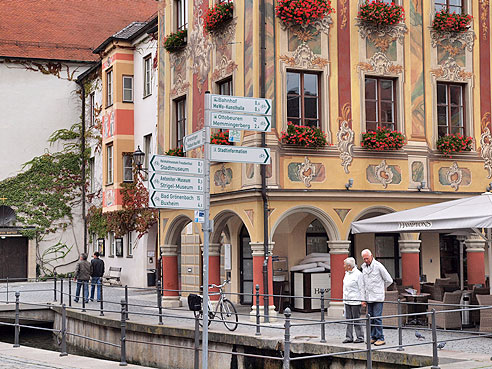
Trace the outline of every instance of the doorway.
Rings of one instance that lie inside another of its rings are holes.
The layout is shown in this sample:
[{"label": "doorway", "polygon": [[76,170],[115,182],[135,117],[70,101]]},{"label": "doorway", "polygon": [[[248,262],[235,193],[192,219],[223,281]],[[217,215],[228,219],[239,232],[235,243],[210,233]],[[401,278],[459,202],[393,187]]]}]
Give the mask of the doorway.
[{"label": "doorway", "polygon": [[253,290],[253,259],[251,247],[250,242],[251,240],[248,232],[245,226],[243,224],[240,234],[240,292],[241,294],[240,299],[240,303],[246,305],[251,305],[253,302],[252,296]]},{"label": "doorway", "polygon": [[28,248],[28,239],[25,237],[6,237],[4,238],[0,238],[0,279],[27,279]]},{"label": "doorway", "polygon": [[384,265],[387,270],[393,278],[400,278],[401,274],[401,256],[398,242],[399,234],[375,234],[375,258]]}]

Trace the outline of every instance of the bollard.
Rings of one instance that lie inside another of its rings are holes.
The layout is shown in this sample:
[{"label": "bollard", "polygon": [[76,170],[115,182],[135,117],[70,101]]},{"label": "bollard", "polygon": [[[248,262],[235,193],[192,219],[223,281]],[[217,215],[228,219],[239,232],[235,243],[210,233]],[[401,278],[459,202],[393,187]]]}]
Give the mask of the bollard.
[{"label": "bollard", "polygon": [[127,366],[126,357],[126,307],[126,303],[125,299],[121,299],[121,325],[120,352],[120,366]]},{"label": "bollard", "polygon": [[438,352],[437,345],[437,341],[436,320],[436,314],[435,309],[432,309],[432,342],[433,356],[431,369],[440,369],[439,364]]},{"label": "bollard", "polygon": [[126,320],[129,320],[129,316],[128,312],[129,308],[128,293],[128,287],[129,286],[125,285],[125,289],[124,290],[125,294],[125,298],[126,314]]},{"label": "bollard", "polygon": [[60,280],[60,305],[63,305],[64,303],[64,295],[63,297],[64,293],[63,288],[64,283],[63,283],[64,281],[62,277]]},{"label": "bollard", "polygon": [[194,342],[194,369],[199,369],[200,362],[199,364],[200,351],[199,349],[200,343],[200,337],[199,322],[200,318],[198,313],[195,316],[195,321]]},{"label": "bollard", "polygon": [[56,302],[57,300],[57,274],[55,271],[54,276],[54,300],[52,301]]},{"label": "bollard", "polygon": [[399,341],[397,351],[404,351],[402,340],[402,326],[401,307],[401,301],[399,298],[397,301],[397,305],[398,323],[398,339]]},{"label": "bollard", "polygon": [[261,323],[260,316],[260,301],[259,288],[260,290],[259,284],[256,284],[255,288],[256,290],[256,331],[255,335],[257,336],[261,335],[260,326],[260,321]]},{"label": "bollard", "polygon": [[20,327],[19,324],[19,312],[20,308],[19,304],[20,294],[17,290],[15,293],[15,328],[14,339],[14,343],[13,347],[16,348],[20,347],[19,342]]},{"label": "bollard", "polygon": [[[82,281],[82,312],[86,312],[86,311],[85,307],[86,309],[85,294],[86,282],[84,281]],[[79,283],[78,281],[77,283]]]},{"label": "bollard", "polygon": [[69,276],[68,283],[68,287],[69,293],[68,291],[69,303],[69,307],[73,306],[72,305],[72,293],[71,295],[72,288],[71,286],[72,282],[72,278],[70,274]]},{"label": "bollard", "polygon": [[284,312],[285,320],[284,327],[285,331],[284,342],[284,351],[283,364],[282,368],[285,369],[289,369],[290,367],[290,322],[291,312],[290,308],[287,307]]},{"label": "bollard", "polygon": [[61,333],[62,337],[61,344],[61,351],[60,355],[61,357],[66,356],[68,355],[67,351],[66,332],[66,308],[65,304],[62,304],[62,326]]},{"label": "bollard", "polygon": [[367,350],[366,354],[367,359],[366,368],[368,369],[372,369],[372,360],[371,333],[371,318],[370,314],[366,314],[366,344]]},{"label": "bollard", "polygon": [[104,316],[104,304],[103,300],[104,302],[103,293],[103,284],[101,280],[101,286],[100,284],[101,289],[100,308],[100,316]]},{"label": "bollard", "polygon": [[320,342],[322,343],[326,343],[325,322],[325,298],[324,296],[325,292],[323,288],[321,291],[321,299],[320,303],[321,307],[321,338]]},{"label": "bollard", "polygon": [[159,323],[157,324],[161,325],[163,324],[162,313],[162,307],[161,288],[161,281],[157,281],[156,285],[157,299],[157,303],[159,318]]}]

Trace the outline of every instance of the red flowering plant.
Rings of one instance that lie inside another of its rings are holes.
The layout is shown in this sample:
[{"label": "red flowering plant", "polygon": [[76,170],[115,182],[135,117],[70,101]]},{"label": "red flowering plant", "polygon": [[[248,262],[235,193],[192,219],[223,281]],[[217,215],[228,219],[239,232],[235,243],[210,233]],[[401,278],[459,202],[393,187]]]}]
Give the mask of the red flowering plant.
[{"label": "red flowering plant", "polygon": [[205,29],[207,32],[211,32],[221,28],[222,25],[233,18],[233,13],[234,5],[232,1],[225,1],[216,4],[206,12],[203,16]]},{"label": "red flowering plant", "polygon": [[442,32],[453,32],[457,33],[466,31],[470,28],[472,16],[467,14],[449,13],[448,9],[444,9],[436,13],[433,22],[432,27],[435,31]]},{"label": "red flowering plant", "polygon": [[183,146],[180,146],[180,147],[173,149],[171,149],[166,152],[165,151],[165,155],[174,156],[184,157]]},{"label": "red flowering plant", "polygon": [[379,151],[388,150],[398,150],[402,148],[406,140],[404,135],[400,132],[382,127],[377,129],[374,131],[370,131],[363,133],[361,142],[361,146],[369,150]]},{"label": "red flowering plant", "polygon": [[471,151],[472,149],[473,140],[472,137],[465,137],[460,134],[452,134],[440,137],[439,137],[436,143],[437,148],[443,155],[450,158],[452,153],[457,153],[465,151]]},{"label": "red flowering plant", "polygon": [[229,131],[221,131],[211,135],[210,142],[211,144],[222,145],[233,145],[233,142],[229,142]]},{"label": "red flowering plant", "polygon": [[184,29],[170,34],[164,38],[163,45],[164,49],[170,53],[178,51],[182,49],[186,46],[187,40],[187,31],[188,30]]},{"label": "red flowering plant", "polygon": [[322,19],[335,10],[331,7],[331,0],[278,0],[276,8],[276,14],[285,24],[292,25],[303,25],[305,26],[316,20]]},{"label": "red flowering plant", "polygon": [[297,125],[289,121],[287,125],[287,130],[281,132],[281,141],[285,144],[291,145],[302,146],[308,148],[319,148],[328,145],[326,134],[319,128],[313,128],[309,126]]},{"label": "red flowering plant", "polygon": [[391,4],[382,2],[381,0],[373,0],[371,1],[367,0],[359,8],[358,18],[361,22],[372,23],[379,26],[390,26],[404,21],[405,17],[404,10],[402,6],[396,5],[393,1]]}]

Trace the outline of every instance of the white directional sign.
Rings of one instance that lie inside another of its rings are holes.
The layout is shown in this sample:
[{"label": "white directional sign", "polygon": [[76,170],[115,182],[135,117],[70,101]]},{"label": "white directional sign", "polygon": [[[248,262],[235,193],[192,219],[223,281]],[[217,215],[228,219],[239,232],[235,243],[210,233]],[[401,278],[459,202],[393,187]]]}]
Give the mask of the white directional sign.
[{"label": "white directional sign", "polygon": [[239,114],[226,113],[216,112],[212,112],[210,118],[210,126],[213,128],[227,129],[246,130],[256,131],[263,132],[271,132],[271,124],[269,116],[259,116]]},{"label": "white directional sign", "polygon": [[150,171],[153,171],[163,173],[197,175],[204,175],[204,161],[201,159],[195,159],[172,156],[158,155],[153,155],[150,161]]},{"label": "white directional sign", "polygon": [[186,152],[193,149],[198,147],[204,145],[205,141],[205,131],[206,130],[202,129],[200,130],[195,132],[191,134],[184,137],[183,142],[183,148],[185,152]]},{"label": "white directional sign", "polygon": [[262,98],[257,98],[241,97],[210,94],[210,110],[226,112],[265,115],[271,115],[271,110],[272,102],[270,99]]},{"label": "white directional sign", "polygon": [[233,129],[229,130],[229,136],[228,141],[233,143],[236,142],[240,142],[241,138],[241,131],[239,130],[231,130]]},{"label": "white directional sign", "polygon": [[151,189],[159,191],[169,191],[191,193],[193,192],[202,193],[204,192],[204,186],[202,177],[185,176],[181,175],[178,176],[169,174],[163,174],[152,172],[150,172],[150,177],[149,182]]},{"label": "white directional sign", "polygon": [[204,209],[204,195],[200,194],[196,194],[190,193],[187,194],[183,193],[178,193],[161,191],[157,191],[153,190],[155,191],[150,191],[150,199],[149,203],[150,207],[157,208],[187,209]]},{"label": "white directional sign", "polygon": [[266,164],[270,164],[270,149],[266,148],[247,147],[243,147],[219,145],[210,145],[210,160],[214,161],[225,162],[238,162],[245,163]]}]

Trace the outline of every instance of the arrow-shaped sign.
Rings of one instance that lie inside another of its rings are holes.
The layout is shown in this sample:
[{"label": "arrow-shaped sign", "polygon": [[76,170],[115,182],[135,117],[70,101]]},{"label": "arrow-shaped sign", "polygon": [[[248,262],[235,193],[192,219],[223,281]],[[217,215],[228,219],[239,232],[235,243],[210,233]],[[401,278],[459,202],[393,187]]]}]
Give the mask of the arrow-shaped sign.
[{"label": "arrow-shaped sign", "polygon": [[195,132],[191,134],[184,137],[183,140],[183,148],[185,152],[189,151],[200,146],[204,145],[205,141],[205,131],[206,130],[202,129],[200,130]]},{"label": "arrow-shaped sign", "polygon": [[163,208],[201,210],[204,208],[204,195],[200,194],[195,194],[191,193],[187,194],[161,191],[156,191],[154,190],[150,192],[149,206],[155,208]]},{"label": "arrow-shaped sign", "polygon": [[210,104],[209,109],[216,111],[238,113],[264,115],[271,115],[271,107],[272,101],[269,99],[259,98],[239,97],[235,96],[215,95],[211,94],[210,97]]},{"label": "arrow-shaped sign", "polygon": [[210,145],[210,160],[214,161],[225,162],[238,162],[245,163],[266,164],[270,164],[270,149],[268,148],[245,147],[237,146],[215,145]]},{"label": "arrow-shaped sign", "polygon": [[210,116],[210,126],[213,128],[227,129],[240,130],[247,130],[263,132],[271,132],[271,124],[269,116],[258,116],[241,114],[237,114],[216,112],[212,112]]},{"label": "arrow-shaped sign", "polygon": [[186,176],[180,175],[178,176],[170,174],[161,174],[153,172],[150,172],[151,176],[150,175],[149,183],[151,188],[160,191],[169,191],[189,193],[204,193],[204,182],[202,177]]},{"label": "arrow-shaped sign", "polygon": [[190,175],[204,175],[204,161],[201,159],[196,159],[162,155],[153,155],[150,161],[150,170],[161,173],[181,174]]}]

